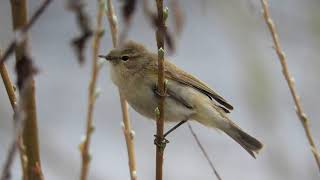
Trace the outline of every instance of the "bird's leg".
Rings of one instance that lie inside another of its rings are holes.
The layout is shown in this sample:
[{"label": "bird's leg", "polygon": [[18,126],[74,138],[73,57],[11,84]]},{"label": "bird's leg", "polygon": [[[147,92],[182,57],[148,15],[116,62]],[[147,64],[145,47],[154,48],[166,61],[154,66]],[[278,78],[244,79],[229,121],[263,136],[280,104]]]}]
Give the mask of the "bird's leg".
[{"label": "bird's leg", "polygon": [[164,135],[164,138],[176,129],[186,122],[188,121],[186,120],[182,120],[184,121],[181,121],[173,127],[167,131]]},{"label": "bird's leg", "polygon": [[157,135],[154,135],[155,139],[154,140],[154,144],[163,151],[165,148],[167,143],[169,143],[169,141],[163,136],[161,137]]},{"label": "bird's leg", "polygon": [[154,138],[154,143],[155,145],[163,150],[165,149],[167,143],[169,143],[169,142],[165,137],[175,130],[179,127],[186,122],[188,121],[186,120],[182,120],[184,121],[181,121],[165,133],[164,134],[162,137],[160,137],[156,135],[154,135],[155,139]]}]

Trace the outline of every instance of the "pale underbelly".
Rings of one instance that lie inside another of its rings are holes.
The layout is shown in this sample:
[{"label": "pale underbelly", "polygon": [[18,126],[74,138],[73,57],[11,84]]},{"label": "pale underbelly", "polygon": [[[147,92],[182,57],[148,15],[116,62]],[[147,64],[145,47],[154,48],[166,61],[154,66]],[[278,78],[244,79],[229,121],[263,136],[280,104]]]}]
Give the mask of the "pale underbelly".
[{"label": "pale underbelly", "polygon": [[[124,92],[124,95],[131,107],[136,111],[142,115],[148,118],[152,119],[156,119],[156,113],[155,111],[158,106],[159,97],[150,89],[148,88],[143,88],[139,89],[135,89],[137,90],[134,92]],[[193,111],[174,99],[170,98],[171,97],[167,97],[165,98],[164,107],[164,113],[165,121],[172,122],[176,122],[189,119],[193,113]]]}]

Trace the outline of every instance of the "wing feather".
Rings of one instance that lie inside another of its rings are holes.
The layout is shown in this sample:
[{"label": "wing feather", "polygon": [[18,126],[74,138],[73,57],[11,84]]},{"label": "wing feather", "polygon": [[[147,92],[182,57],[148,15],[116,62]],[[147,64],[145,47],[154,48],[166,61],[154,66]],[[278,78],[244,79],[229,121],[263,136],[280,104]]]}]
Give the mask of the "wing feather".
[{"label": "wing feather", "polygon": [[[227,102],[224,98],[215,92],[210,88],[209,89],[208,85],[197,78],[187,73],[179,68],[173,64],[167,61],[165,61],[165,78],[171,79],[181,83],[185,85],[187,85],[196,89],[207,96],[212,99],[212,98],[223,106],[227,109],[229,110],[233,110],[233,106]],[[176,69],[178,69],[181,71],[176,71]]]}]

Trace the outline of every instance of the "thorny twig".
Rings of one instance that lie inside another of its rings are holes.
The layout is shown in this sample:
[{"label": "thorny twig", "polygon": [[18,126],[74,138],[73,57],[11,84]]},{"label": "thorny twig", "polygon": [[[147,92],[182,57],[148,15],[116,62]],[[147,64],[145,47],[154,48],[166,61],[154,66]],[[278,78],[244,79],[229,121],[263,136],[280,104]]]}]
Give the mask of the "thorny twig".
[{"label": "thorny twig", "polygon": [[53,0],[45,0],[36,10],[26,25],[21,28],[21,29],[16,31],[16,35],[7,48],[4,52],[0,59],[0,64],[4,63],[8,57],[12,54],[16,47],[26,39],[27,35],[27,34],[30,29],[42,14]]},{"label": "thorny twig", "polygon": [[85,11],[84,9],[85,5],[83,1],[81,0],[69,0],[68,5],[68,7],[70,10],[75,12],[77,18],[77,22],[79,27],[81,31],[81,35],[72,39],[71,43],[74,48],[75,51],[78,58],[79,63],[82,64],[85,60],[84,50],[87,42],[92,35],[93,33],[90,22],[90,19],[88,15]]},{"label": "thorny twig", "polygon": [[266,23],[271,34],[274,45],[274,48],[277,54],[282,67],[282,72],[287,82],[291,94],[295,104],[296,110],[297,115],[301,122],[305,131],[308,140],[319,170],[320,172],[320,158],[318,154],[318,151],[314,142],[308,122],[308,118],[303,109],[301,104],[300,97],[297,92],[296,89],[294,80],[292,76],[289,71],[287,63],[285,54],[280,45],[280,40],[273,21],[271,18],[268,5],[268,1],[266,0],[261,0],[263,11],[263,13],[264,19]]},{"label": "thorny twig", "polygon": [[218,172],[214,166],[212,161],[211,160],[202,144],[194,131],[190,123],[188,121],[187,124],[188,122],[188,127],[198,146],[202,152],[209,164],[213,172],[217,178],[218,180],[222,180],[222,179]]},{"label": "thorny twig", "polygon": [[[134,137],[134,132],[131,127],[128,110],[128,104],[124,98],[119,91],[121,107],[122,111],[123,121],[122,127],[125,138],[126,144],[127,146],[129,166],[131,180],[136,180],[137,178],[136,162],[135,158]],[[112,1],[113,0],[107,0],[106,7],[106,14],[108,18],[110,28],[112,37],[113,46],[115,49],[118,45],[118,30],[116,17],[113,6]]]},{"label": "thorny twig", "polygon": [[89,169],[89,165],[91,157],[89,153],[89,149],[91,137],[94,128],[93,125],[93,117],[94,105],[97,97],[96,86],[99,71],[98,56],[100,45],[101,38],[103,34],[102,21],[104,7],[103,0],[98,0],[97,2],[98,6],[97,19],[96,17],[97,23],[97,25],[96,30],[94,34],[92,60],[92,71],[90,83],[89,85],[88,102],[87,118],[86,131],[83,142],[81,143],[80,147],[82,158],[81,174],[80,179],[82,180],[86,180],[88,176]]}]

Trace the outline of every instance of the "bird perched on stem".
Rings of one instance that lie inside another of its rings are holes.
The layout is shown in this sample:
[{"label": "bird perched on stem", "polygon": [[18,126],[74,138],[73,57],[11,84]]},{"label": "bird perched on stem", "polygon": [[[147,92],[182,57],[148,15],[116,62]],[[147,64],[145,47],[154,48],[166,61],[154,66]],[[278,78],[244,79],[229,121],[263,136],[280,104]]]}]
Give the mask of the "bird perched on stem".
[{"label": "bird perched on stem", "polygon": [[[224,132],[242,146],[253,158],[263,146],[259,141],[245,132],[233,122],[230,119],[227,115],[233,108],[226,100],[210,88],[205,83],[188,73],[182,70],[170,62],[165,60],[165,80],[166,96],[164,104],[164,116],[165,122],[180,122],[178,126],[189,120],[194,120],[208,127],[216,128]],[[132,41],[129,41],[122,46],[112,50],[105,56],[99,56],[111,62],[111,78],[115,85],[117,85],[121,93],[132,107],[136,111],[147,118],[156,119],[155,109],[158,107],[159,95],[157,91],[158,65],[157,54],[150,52],[142,45]]]}]

